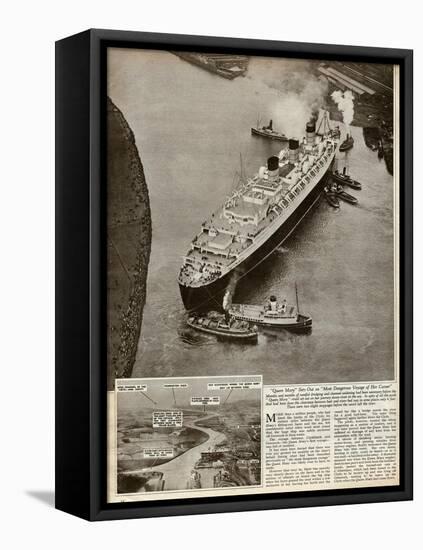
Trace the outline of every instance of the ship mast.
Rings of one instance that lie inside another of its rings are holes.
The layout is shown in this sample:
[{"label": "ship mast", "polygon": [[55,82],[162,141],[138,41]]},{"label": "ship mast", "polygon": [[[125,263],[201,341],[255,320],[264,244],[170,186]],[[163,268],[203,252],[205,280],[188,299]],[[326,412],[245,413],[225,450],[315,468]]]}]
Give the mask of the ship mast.
[{"label": "ship mast", "polygon": [[244,183],[245,179],[243,164],[242,155],[240,151],[240,171],[241,172],[235,171],[233,179],[230,193],[228,197],[229,198],[240,186],[240,185]]},{"label": "ship mast", "polygon": [[300,312],[299,307],[298,291],[297,287],[297,283],[295,281],[295,285],[296,301],[297,310],[297,314],[298,316]]},{"label": "ship mast", "polygon": [[242,154],[240,151],[240,178],[243,183],[244,181],[244,170],[243,165]]},{"label": "ship mast", "polygon": [[[329,121],[328,112],[326,109],[318,126],[316,133],[320,135],[325,135],[323,134],[329,133],[331,129]],[[322,133],[320,134],[320,130],[322,127]]]}]

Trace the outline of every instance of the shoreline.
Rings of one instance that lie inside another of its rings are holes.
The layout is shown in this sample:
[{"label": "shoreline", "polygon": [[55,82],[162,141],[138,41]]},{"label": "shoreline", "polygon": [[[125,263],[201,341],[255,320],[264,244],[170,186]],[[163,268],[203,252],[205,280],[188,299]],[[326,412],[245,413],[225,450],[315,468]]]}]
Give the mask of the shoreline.
[{"label": "shoreline", "polygon": [[107,335],[108,355],[107,359],[108,389],[113,391],[115,378],[124,378],[131,377],[140,335],[146,295],[147,277],[152,238],[151,217],[148,189],[141,160],[137,148],[134,135],[123,114],[108,97],[107,112],[108,135],[107,198],[108,207],[107,218],[107,290],[108,312]]}]

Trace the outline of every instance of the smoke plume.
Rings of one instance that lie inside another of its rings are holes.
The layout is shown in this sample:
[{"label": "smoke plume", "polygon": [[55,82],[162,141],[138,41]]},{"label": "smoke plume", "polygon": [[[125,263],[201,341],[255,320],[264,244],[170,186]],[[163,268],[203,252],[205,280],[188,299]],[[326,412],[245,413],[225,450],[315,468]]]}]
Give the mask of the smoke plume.
[{"label": "smoke plume", "polygon": [[[265,100],[259,110],[263,123],[267,123],[268,119],[272,119],[275,130],[283,132],[289,137],[301,138],[304,134],[306,123],[310,121],[310,116],[316,120],[320,109],[325,105],[325,101],[328,91],[328,84],[326,80],[322,80],[315,76],[313,63],[308,61],[289,59],[268,59],[260,58],[259,62],[253,64],[254,72],[257,81],[261,81],[263,86],[267,89],[263,96]],[[272,92],[269,96],[269,87]]]},{"label": "smoke plume", "polygon": [[224,311],[226,311],[230,308],[232,300],[231,299],[231,295],[228,289],[227,289],[224,295],[223,300],[223,307]]},{"label": "smoke plume", "polygon": [[232,304],[232,299],[235,292],[236,288],[238,282],[241,277],[242,273],[241,269],[236,269],[232,274],[224,295],[222,304],[224,311],[228,311]]},{"label": "smoke plume", "polygon": [[333,101],[337,104],[338,108],[342,113],[344,123],[348,129],[353,120],[354,116],[354,98],[353,94],[349,89],[344,92],[337,90],[331,94]]}]

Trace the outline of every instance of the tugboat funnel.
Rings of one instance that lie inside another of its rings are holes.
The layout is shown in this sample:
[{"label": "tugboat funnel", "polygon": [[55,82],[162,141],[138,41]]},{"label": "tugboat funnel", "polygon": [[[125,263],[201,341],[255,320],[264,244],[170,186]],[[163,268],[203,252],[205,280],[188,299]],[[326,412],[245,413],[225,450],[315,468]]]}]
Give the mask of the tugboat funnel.
[{"label": "tugboat funnel", "polygon": [[271,311],[276,311],[277,305],[277,300],[276,296],[272,295],[269,299],[269,303]]}]

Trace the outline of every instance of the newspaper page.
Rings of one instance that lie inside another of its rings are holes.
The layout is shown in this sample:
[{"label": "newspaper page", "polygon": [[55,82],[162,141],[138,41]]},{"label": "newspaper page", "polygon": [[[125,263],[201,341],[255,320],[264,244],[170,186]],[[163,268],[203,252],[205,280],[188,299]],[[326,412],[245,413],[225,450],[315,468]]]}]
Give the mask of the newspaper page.
[{"label": "newspaper page", "polygon": [[108,503],[141,502],[187,498],[395,486],[399,484],[399,429],[399,68],[394,65],[171,51],[109,47],[107,57],[107,101],[108,413]]}]

